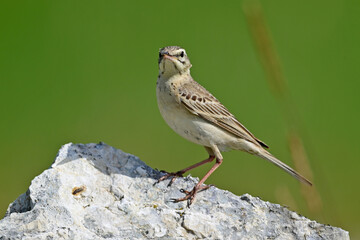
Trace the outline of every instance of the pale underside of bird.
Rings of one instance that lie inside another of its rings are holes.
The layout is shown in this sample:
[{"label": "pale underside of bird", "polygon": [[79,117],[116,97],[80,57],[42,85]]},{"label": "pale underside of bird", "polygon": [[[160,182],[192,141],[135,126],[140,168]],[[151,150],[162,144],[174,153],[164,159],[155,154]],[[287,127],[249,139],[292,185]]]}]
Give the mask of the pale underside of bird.
[{"label": "pale underside of bird", "polygon": [[223,160],[221,152],[231,150],[240,150],[260,157],[269,161],[287,172],[300,181],[309,185],[312,185],[310,181],[276,158],[263,148],[269,148],[264,142],[258,139],[237,120],[216,98],[197,82],[192,79],[190,72],[191,64],[185,50],[177,46],[171,46],[160,49],[159,54],[159,74],[157,82],[157,99],[160,112],[162,116],[169,126],[177,133],[186,139],[197,144],[204,146],[209,154],[209,158],[177,172],[167,173],[158,180],[157,183],[166,179],[171,178],[169,186],[173,183],[175,179],[190,170],[216,159],[216,163],[191,191],[182,190],[186,195],[182,198],[172,200],[176,202],[188,200],[188,207],[192,203],[197,192],[209,188],[209,185],[202,185],[205,181],[221,164]]}]

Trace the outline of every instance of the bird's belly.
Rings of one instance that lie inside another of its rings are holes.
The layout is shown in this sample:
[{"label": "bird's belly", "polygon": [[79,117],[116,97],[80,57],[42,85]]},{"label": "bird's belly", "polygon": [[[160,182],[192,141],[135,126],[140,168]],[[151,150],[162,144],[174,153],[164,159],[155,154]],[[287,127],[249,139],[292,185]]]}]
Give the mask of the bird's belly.
[{"label": "bird's belly", "polygon": [[169,96],[158,96],[158,103],[161,114],[167,124],[177,133],[181,136],[190,141],[197,144],[209,147],[213,145],[217,145],[220,151],[225,151],[232,147],[231,146],[239,141],[239,139],[230,133],[214,125],[198,116],[191,113],[182,105],[175,101],[174,97],[167,95]]}]

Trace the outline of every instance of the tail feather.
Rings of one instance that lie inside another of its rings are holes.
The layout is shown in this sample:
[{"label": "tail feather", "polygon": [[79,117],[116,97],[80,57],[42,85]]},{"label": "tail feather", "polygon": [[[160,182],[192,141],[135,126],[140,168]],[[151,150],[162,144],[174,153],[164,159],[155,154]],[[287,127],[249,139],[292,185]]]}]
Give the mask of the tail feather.
[{"label": "tail feather", "polygon": [[265,150],[264,150],[260,152],[256,155],[262,158],[271,162],[272,163],[285,171],[300,181],[311,186],[312,186],[312,183],[308,180],[293,169],[287,165],[276,158],[268,152]]}]

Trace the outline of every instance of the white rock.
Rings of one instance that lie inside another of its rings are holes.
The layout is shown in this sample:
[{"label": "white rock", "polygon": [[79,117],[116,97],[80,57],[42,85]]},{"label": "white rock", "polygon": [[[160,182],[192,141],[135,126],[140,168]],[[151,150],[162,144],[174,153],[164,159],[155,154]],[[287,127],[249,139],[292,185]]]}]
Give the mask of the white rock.
[{"label": "white rock", "polygon": [[69,143],[62,147],[50,169],[46,170],[33,180],[27,192],[11,203],[4,218],[0,222],[0,239],[163,239],[349,239],[349,234],[342,229],[317,223],[297,214],[279,205],[266,202],[246,194],[239,196],[213,187],[198,194],[191,208],[187,208],[185,202],[173,203],[169,199],[184,196],[179,190],[182,188],[190,190],[197,181],[192,177],[178,178],[171,187],[167,187],[168,181],[153,185],[162,174],[146,165],[136,157],[104,144],[75,144]]}]

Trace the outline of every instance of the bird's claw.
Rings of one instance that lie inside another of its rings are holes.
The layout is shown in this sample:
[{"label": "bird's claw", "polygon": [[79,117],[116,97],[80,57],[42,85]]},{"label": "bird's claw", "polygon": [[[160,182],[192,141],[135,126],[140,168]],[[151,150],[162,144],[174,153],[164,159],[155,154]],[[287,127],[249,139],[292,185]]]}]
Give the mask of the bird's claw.
[{"label": "bird's claw", "polygon": [[186,194],[184,197],[176,199],[171,199],[171,201],[175,203],[183,201],[185,201],[186,199],[187,203],[187,207],[189,208],[195,198],[196,194],[197,193],[199,189],[195,186],[191,191],[188,191],[184,189],[180,189],[180,192]]},{"label": "bird's claw", "polygon": [[190,206],[193,202],[195,195],[186,195],[185,197],[176,199],[177,198],[174,198],[170,199],[171,202],[176,203],[187,200],[187,207],[190,208]]},{"label": "bird's claw", "polygon": [[184,190],[186,189],[180,189],[180,192],[186,194],[184,197],[176,199],[174,198],[171,199],[171,201],[175,203],[187,200],[187,207],[189,208],[190,206],[193,202],[197,193],[201,191],[203,191],[213,186],[214,185],[205,185],[201,186],[196,186],[190,191]]},{"label": "bird's claw", "polygon": [[180,177],[184,177],[183,176],[181,171],[175,172],[170,172],[170,173],[163,170],[162,170],[159,172],[165,173],[166,173],[166,174],[157,180],[153,185],[155,185],[169,178],[171,178],[171,179],[168,185],[166,186],[170,187],[176,179],[176,178]]},{"label": "bird's claw", "polygon": [[184,189],[180,189],[180,192],[185,194],[189,194],[190,192]]}]

